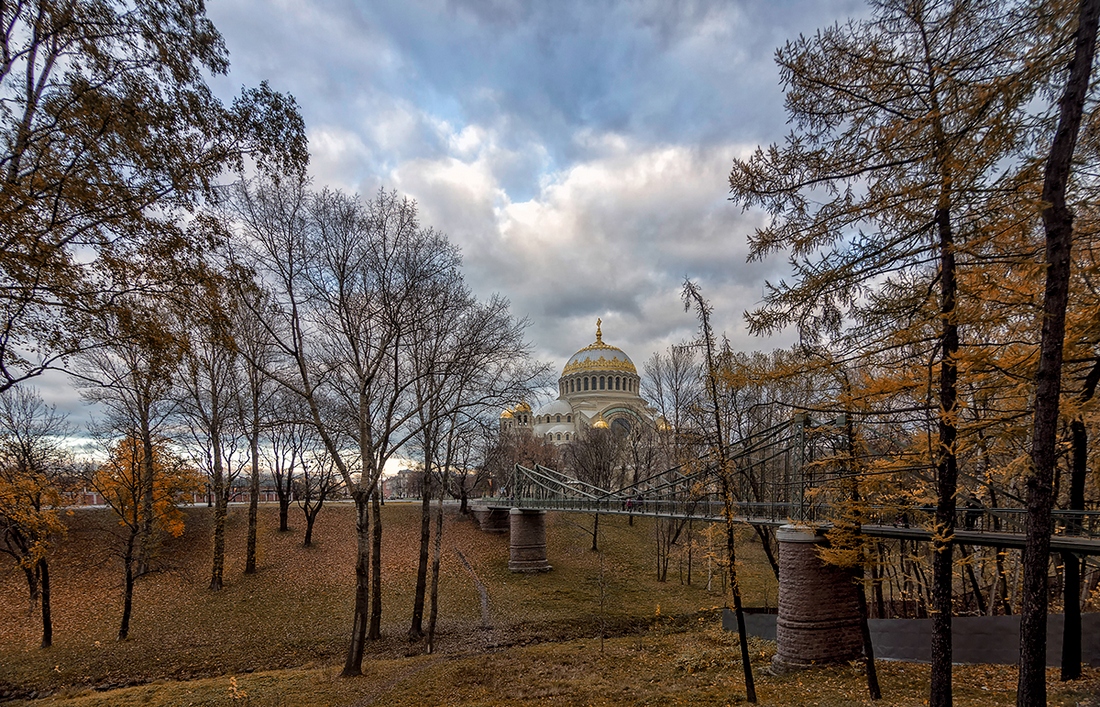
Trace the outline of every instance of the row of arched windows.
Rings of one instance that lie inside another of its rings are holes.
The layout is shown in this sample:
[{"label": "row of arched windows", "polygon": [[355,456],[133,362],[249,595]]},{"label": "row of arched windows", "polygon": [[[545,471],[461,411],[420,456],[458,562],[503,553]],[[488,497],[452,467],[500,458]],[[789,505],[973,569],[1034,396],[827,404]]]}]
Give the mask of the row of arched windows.
[{"label": "row of arched windows", "polygon": [[[536,416],[535,423],[537,424],[552,423],[550,422],[559,423],[563,421],[561,414],[556,414],[554,415]],[[571,414],[567,414],[564,421],[567,423],[572,423],[572,418]]]},{"label": "row of arched windows", "polygon": [[585,376],[566,381],[562,379],[560,392],[562,395],[570,393],[600,390],[609,390],[633,392],[637,392],[637,381],[623,376]]},{"label": "row of arched windows", "polygon": [[563,433],[546,433],[545,438],[550,441],[569,441],[571,438],[571,433],[566,432],[563,439]]}]

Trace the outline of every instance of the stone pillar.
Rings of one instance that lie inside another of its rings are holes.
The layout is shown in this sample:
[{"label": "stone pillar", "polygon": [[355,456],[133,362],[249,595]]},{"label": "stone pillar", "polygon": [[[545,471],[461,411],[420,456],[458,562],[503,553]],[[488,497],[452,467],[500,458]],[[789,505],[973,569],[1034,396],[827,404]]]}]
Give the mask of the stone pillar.
[{"label": "stone pillar", "polygon": [[543,572],[552,569],[547,560],[546,545],[545,511],[537,510],[523,510],[514,508],[509,511],[510,529],[510,550],[509,569],[514,572]]},{"label": "stone pillar", "polygon": [[785,525],[777,530],[779,549],[779,586],[778,613],[776,626],[777,654],[773,659],[773,669],[779,672],[808,668],[812,665],[847,662],[863,655],[857,591],[850,573],[822,562],[817,553],[818,547],[825,539],[807,526]]},{"label": "stone pillar", "polygon": [[510,515],[508,510],[497,508],[474,508],[472,512],[479,524],[480,528],[483,532],[501,534],[508,532],[510,527]]}]

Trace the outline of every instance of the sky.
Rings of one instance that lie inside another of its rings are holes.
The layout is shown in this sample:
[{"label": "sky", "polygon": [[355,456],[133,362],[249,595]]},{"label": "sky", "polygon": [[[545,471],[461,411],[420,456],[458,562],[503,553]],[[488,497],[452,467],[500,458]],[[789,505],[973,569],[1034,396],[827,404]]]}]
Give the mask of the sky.
[{"label": "sky", "polygon": [[[761,302],[765,281],[783,276],[784,258],[747,263],[747,237],[763,218],[727,201],[730,163],[760,145],[782,140],[788,131],[774,53],[785,41],[868,12],[862,0],[556,0],[549,2],[510,0],[221,0],[207,4],[208,15],[222,33],[231,57],[230,74],[210,82],[225,100],[262,81],[295,97],[307,124],[313,183],[370,196],[379,189],[394,190],[417,201],[422,224],[443,232],[462,249],[466,281],[478,297],[499,293],[510,300],[513,314],[529,321],[528,336],[536,356],[559,369],[573,352],[594,341],[596,319],[602,317],[604,340],[625,350],[639,368],[654,353],[693,337],[697,320],[684,310],[680,294],[685,277],[696,281],[714,308],[714,327],[742,350],[765,350],[792,343],[791,334],[761,340],[746,333],[742,314]],[[60,379],[41,381],[59,393]]]}]

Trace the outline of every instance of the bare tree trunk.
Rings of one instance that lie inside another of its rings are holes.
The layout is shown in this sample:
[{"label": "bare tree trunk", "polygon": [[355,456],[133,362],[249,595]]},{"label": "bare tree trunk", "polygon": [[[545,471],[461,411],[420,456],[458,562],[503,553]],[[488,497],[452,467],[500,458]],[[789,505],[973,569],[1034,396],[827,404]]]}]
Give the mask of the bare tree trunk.
[{"label": "bare tree trunk", "polygon": [[370,532],[370,502],[366,494],[358,491],[354,496],[357,514],[356,530],[357,542],[357,556],[355,568],[356,579],[352,634],[345,665],[341,674],[344,678],[362,675],[362,663],[369,619],[369,576],[371,537]]},{"label": "bare tree trunk", "polygon": [[372,524],[371,590],[371,606],[370,623],[368,637],[371,641],[381,639],[381,632],[380,627],[382,612],[381,581],[381,563],[382,531],[380,490],[377,486],[371,495],[371,500],[373,513]]},{"label": "bare tree trunk", "polygon": [[968,575],[975,598],[976,607],[979,615],[985,615],[987,612],[987,606],[980,584],[973,567],[973,556],[964,545],[960,544],[959,547],[960,553],[964,558]]},{"label": "bare tree trunk", "polygon": [[307,512],[305,513],[306,523],[306,527],[303,544],[306,548],[312,546],[312,534],[316,516],[319,509],[317,511]]},{"label": "bare tree trunk", "polygon": [[23,569],[28,586],[28,597],[29,601],[28,610],[28,616],[32,615],[38,601],[39,595],[38,578],[34,571],[28,567],[23,567]]},{"label": "bare tree trunk", "polygon": [[118,635],[118,641],[126,640],[128,636],[132,607],[134,580],[134,555],[136,535],[137,530],[132,527],[123,556],[125,577],[124,582],[124,601],[122,618]]},{"label": "bare tree trunk", "polygon": [[[1081,559],[1072,553],[1063,553],[1063,563],[1065,567],[1063,648],[1061,663],[1061,681],[1073,680],[1081,677],[1081,608],[1080,604],[1081,576]],[[1078,418],[1071,421],[1071,439],[1072,447],[1069,504],[1069,510],[1083,511],[1085,507],[1085,486],[1088,469],[1088,431],[1082,419]],[[1088,373],[1079,401],[1084,402],[1091,400],[1100,381],[1100,359],[1098,359]],[[1078,533],[1081,529],[1082,516],[1075,516],[1071,521],[1071,532]]]},{"label": "bare tree trunk", "polygon": [[225,535],[228,495],[221,479],[222,476],[220,472],[216,474],[214,501],[214,522],[213,555],[211,578],[209,588],[213,591],[220,591],[224,585]]},{"label": "bare tree trunk", "polygon": [[955,254],[949,207],[941,206],[936,213],[937,230],[939,235],[941,296],[940,305],[942,322],[939,397],[939,436],[936,465],[937,481],[937,500],[933,538],[933,593],[930,707],[952,707],[952,651],[951,622],[953,610],[953,557],[957,482],[958,474],[956,449],[957,427],[957,357],[959,346],[959,336],[955,310],[957,289]]},{"label": "bare tree trunk", "polygon": [[278,502],[279,504],[279,530],[286,533],[289,529],[288,521],[289,517],[289,508],[291,500],[289,492],[285,494],[279,494]]},{"label": "bare tree trunk", "polygon": [[1052,528],[1053,476],[1057,461],[1056,450],[1066,312],[1069,293],[1070,259],[1073,236],[1073,215],[1065,200],[1075,150],[1091,75],[1100,15],[1100,0],[1081,0],[1074,53],[1059,110],[1059,119],[1044,177],[1042,218],[1046,237],[1046,276],[1042,332],[1035,398],[1031,459],[1033,469],[1028,478],[1026,541],[1023,557],[1023,588],[1020,635],[1020,666],[1016,704],[1020,707],[1036,707],[1046,704],[1046,650],[1047,568]]},{"label": "bare tree trunk", "polygon": [[427,636],[427,650],[429,654],[433,652],[438,613],[438,593],[444,513],[442,493],[440,495],[437,507],[431,576],[430,607]]},{"label": "bare tree trunk", "polygon": [[860,625],[864,651],[865,673],[869,695],[872,700],[878,700],[882,698],[881,690],[878,679],[873,646],[869,629],[868,618],[868,608],[862,567],[857,569],[855,578],[857,590],[857,595],[860,618]]},{"label": "bare tree trunk", "polygon": [[746,698],[748,702],[753,703],[757,701],[753,676],[747,643],[747,633],[741,595],[736,570],[735,534],[732,516],[731,501],[727,501],[726,522],[728,573],[738,631],[744,678],[746,687]]},{"label": "bare tree trunk", "polygon": [[423,625],[423,618],[427,581],[431,527],[431,505],[432,491],[431,474],[425,469],[421,485],[422,502],[421,507],[420,530],[420,539],[417,574],[411,623],[408,635],[409,641],[416,641],[424,636]]},{"label": "bare tree trunk", "polygon": [[598,540],[599,520],[600,514],[597,512],[594,517],[592,533],[592,542],[590,550],[594,552],[598,552]]},{"label": "bare tree trunk", "polygon": [[42,633],[41,648],[49,648],[52,644],[52,635],[53,631],[51,605],[51,594],[49,570],[47,561],[44,557],[39,559],[37,564],[39,573],[42,625]]},{"label": "bare tree trunk", "polygon": [[774,538],[771,530],[764,526],[754,525],[753,528],[760,540],[762,548],[772,570],[774,576],[778,581],[779,575],[779,566],[774,544]]},{"label": "bare tree trunk", "polygon": [[250,499],[248,513],[248,521],[245,574],[251,574],[256,572],[258,505],[258,499],[260,491],[259,454],[259,444],[258,421],[254,417],[252,433],[250,437],[251,468],[250,473]]},{"label": "bare tree trunk", "polygon": [[142,510],[140,532],[140,543],[138,547],[137,568],[137,575],[142,576],[148,572],[152,550],[154,511],[155,468],[154,461],[154,449],[151,429],[147,414],[143,412],[140,421],[140,429],[143,455],[142,462],[143,486],[144,490],[141,503]]}]

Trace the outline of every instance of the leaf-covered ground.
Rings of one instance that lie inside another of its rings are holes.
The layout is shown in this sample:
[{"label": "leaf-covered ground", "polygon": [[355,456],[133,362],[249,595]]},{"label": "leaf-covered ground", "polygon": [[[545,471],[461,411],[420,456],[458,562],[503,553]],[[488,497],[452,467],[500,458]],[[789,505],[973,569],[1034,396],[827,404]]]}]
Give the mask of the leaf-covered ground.
[{"label": "leaf-covered ground", "polygon": [[[733,638],[719,629],[720,581],[708,593],[706,563],[696,551],[692,586],[681,583],[675,559],[666,584],[655,581],[653,527],[645,520],[630,527],[623,518],[601,518],[602,557],[588,550],[587,517],[550,515],[548,538],[552,573],[516,576],[507,570],[507,536],[483,534],[471,522],[449,513],[444,543],[439,652],[430,656],[406,639],[415,575],[419,507],[411,504],[390,504],[385,507],[384,640],[369,645],[362,678],[338,679],[350,625],[355,514],[348,504],[324,509],[315,530],[316,547],[302,548],[300,530],[279,534],[275,506],[261,508],[260,572],[243,576],[245,508],[231,507],[226,590],[208,591],[210,540],[208,508],[188,509],[188,532],[162,547],[159,571],[139,581],[130,641],[114,641],[121,609],[121,566],[111,552],[109,517],[101,511],[79,511],[68,518],[71,533],[53,559],[55,646],[39,650],[38,620],[28,609],[23,576],[10,566],[0,570],[0,696],[44,697],[35,704],[110,705],[248,705],[593,704],[734,704],[745,696]],[[865,691],[861,670],[846,666],[781,677],[764,674],[774,646],[758,640],[753,646],[762,705],[842,705],[863,703]],[[1005,667],[956,667],[958,705],[1013,704],[1015,670]],[[927,688],[927,666],[883,663],[880,667],[887,704],[923,705]],[[776,587],[759,551],[746,535],[741,570],[749,605],[774,605]],[[1088,703],[1100,678],[1090,670],[1086,680],[1067,686],[1051,680],[1052,704]],[[488,593],[488,628],[484,627],[478,581]]]}]

